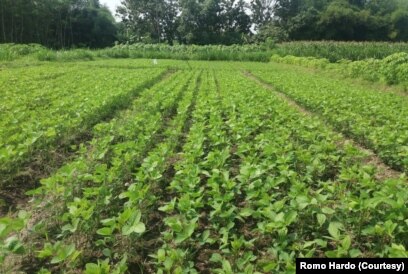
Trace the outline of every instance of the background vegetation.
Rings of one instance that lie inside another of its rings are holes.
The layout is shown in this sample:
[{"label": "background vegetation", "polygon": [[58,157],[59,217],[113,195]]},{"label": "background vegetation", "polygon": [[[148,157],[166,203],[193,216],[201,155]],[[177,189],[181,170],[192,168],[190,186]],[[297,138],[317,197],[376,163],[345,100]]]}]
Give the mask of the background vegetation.
[{"label": "background vegetation", "polygon": [[220,45],[209,45],[205,46],[189,45],[183,45],[171,46],[164,44],[144,44],[138,43],[131,45],[119,45],[109,48],[94,50],[87,49],[59,50],[51,50],[36,44],[21,45],[17,44],[4,44],[0,45],[0,61],[12,61],[18,59],[40,61],[64,61],[87,60],[92,60],[96,58],[138,58],[161,59],[196,60],[219,60],[242,61],[251,61],[268,62],[273,51],[265,45],[247,45],[243,46],[235,45],[228,46]]},{"label": "background vegetation", "polygon": [[378,82],[390,85],[400,85],[404,91],[408,91],[408,54],[405,52],[401,52],[390,55],[383,59],[376,59],[370,58],[363,60],[355,61],[345,60],[341,60],[335,63],[330,63],[328,59],[324,58],[306,57],[300,57],[288,55],[283,57],[276,55],[272,56],[271,61],[278,63],[283,63],[297,65],[312,68],[323,68],[327,71],[333,71],[335,74],[353,78],[361,78],[373,82]]},{"label": "background vegetation", "polygon": [[0,5],[0,43],[36,43],[56,49],[78,47],[101,48],[114,45],[115,40],[121,43],[154,43],[207,45],[212,44],[225,45],[258,43],[271,40],[276,42],[302,40],[369,41],[408,41],[408,2],[403,0],[255,0],[248,1],[240,0],[123,0],[117,10],[117,16],[122,19],[117,23],[109,10],[97,0],[1,0]]},{"label": "background vegetation", "polygon": [[308,57],[323,59],[327,62],[336,62],[346,60],[354,61],[372,58],[372,59],[379,60],[396,53],[408,53],[408,43],[366,42],[338,42],[332,41],[310,42],[300,41],[298,42],[290,42],[275,44],[267,43],[243,45],[233,45],[229,46],[223,45],[175,45],[171,46],[167,44],[147,44],[139,43],[128,45],[117,45],[113,47],[102,49],[95,49],[51,50],[37,44],[29,44],[25,45],[15,44],[4,44],[0,45],[0,61],[10,61],[23,58],[40,61],[59,61],[92,60],[96,58],[137,58],[160,59],[193,60],[217,60],[269,62],[272,55],[285,56]]},{"label": "background vegetation", "polygon": [[0,0],[0,43],[37,43],[48,47],[57,48],[86,47],[97,48],[111,46],[115,42],[117,33],[116,23],[110,11],[105,7],[100,5],[99,0],[43,0],[39,1],[31,0]]},{"label": "background vegetation", "polygon": [[330,41],[297,41],[295,42],[286,42],[278,44],[273,50],[274,54],[282,56],[286,56],[288,55],[302,57],[307,57],[326,58],[331,62],[335,62],[344,59],[352,60],[353,61],[367,59],[367,58],[382,59],[390,55],[401,52],[408,52],[408,43],[369,42],[352,42]]}]

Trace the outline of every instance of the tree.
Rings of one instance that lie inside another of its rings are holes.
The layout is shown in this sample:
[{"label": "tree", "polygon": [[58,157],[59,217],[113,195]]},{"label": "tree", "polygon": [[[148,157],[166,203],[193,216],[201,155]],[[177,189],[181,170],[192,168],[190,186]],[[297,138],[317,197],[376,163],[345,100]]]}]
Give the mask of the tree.
[{"label": "tree", "polygon": [[274,10],[274,14],[277,18],[281,25],[287,25],[291,18],[292,18],[298,14],[300,10],[301,4],[301,0],[275,0]]},{"label": "tree", "polygon": [[181,10],[178,31],[181,43],[192,44],[238,44],[242,43],[250,32],[251,21],[250,17],[246,12],[246,5],[244,0],[207,0],[203,1],[191,0],[182,0],[180,3]]},{"label": "tree", "polygon": [[306,10],[300,12],[295,16],[286,22],[286,28],[289,35],[292,39],[297,40],[317,40],[321,39],[322,34],[322,30],[321,25],[320,27],[318,23],[322,13],[313,7]]},{"label": "tree", "polygon": [[177,38],[177,29],[179,22],[179,20],[177,16],[179,11],[179,6],[177,1],[175,0],[169,0],[167,1],[166,2],[166,11],[163,20],[163,28],[167,42],[172,45],[174,40]]},{"label": "tree", "polygon": [[176,26],[176,18],[178,10],[176,1],[172,0],[122,0],[121,5],[117,10],[117,12],[122,18],[128,32],[133,33],[133,41],[142,42],[150,42],[159,43],[167,40],[170,44],[174,40],[176,33],[175,34]]},{"label": "tree", "polygon": [[72,21],[71,25],[72,25],[73,40],[72,42],[74,45],[95,48],[107,47],[113,45],[116,39],[116,27],[113,23],[114,19],[112,15],[107,8],[92,4],[89,7],[81,9],[73,10]]},{"label": "tree", "polygon": [[390,38],[394,40],[401,41],[408,41],[408,11],[400,9],[399,9],[392,13],[391,18],[392,30],[390,34]]},{"label": "tree", "polygon": [[179,25],[177,29],[179,36],[179,42],[184,43],[190,44],[194,43],[199,40],[198,33],[201,26],[202,18],[199,18],[202,16],[201,11],[201,5],[198,1],[192,0],[180,0],[180,10]]},{"label": "tree", "polygon": [[355,34],[355,27],[359,19],[359,14],[349,5],[342,1],[336,1],[331,3],[327,8],[321,15],[318,25],[322,30],[322,38],[329,40],[354,40]]},{"label": "tree", "polygon": [[[249,2],[245,0],[123,0],[117,11],[123,21],[117,24],[108,9],[97,0],[0,0],[0,43],[39,43],[52,48],[79,47],[104,47],[112,45],[118,37],[123,42],[167,43],[172,44],[176,41],[185,44],[241,44],[249,41],[316,40],[324,39],[339,40],[385,40],[408,41],[408,0],[253,0]],[[255,35],[250,32],[255,28]]]},{"label": "tree", "polygon": [[7,43],[39,43],[49,47],[59,48],[75,46],[81,45],[93,47],[102,47],[112,45],[115,40],[116,26],[113,18],[108,9],[100,5],[99,0],[44,0],[40,1],[32,0],[0,0],[0,42]]},{"label": "tree", "polygon": [[274,43],[286,41],[289,39],[289,35],[287,31],[284,29],[271,22],[272,23],[265,24],[260,27],[257,33],[253,39],[256,42],[266,42],[266,44],[276,44]]},{"label": "tree", "polygon": [[194,44],[214,44],[219,43],[223,27],[223,22],[224,18],[220,15],[223,13],[222,6],[222,2],[219,0],[206,0],[202,1],[192,0],[181,0],[180,3],[181,12],[180,17],[180,24],[178,28],[181,43]]},{"label": "tree", "polygon": [[251,0],[251,4],[250,4],[252,16],[252,22],[256,27],[258,29],[262,26],[267,24],[272,21],[273,12],[274,6],[274,0]]}]

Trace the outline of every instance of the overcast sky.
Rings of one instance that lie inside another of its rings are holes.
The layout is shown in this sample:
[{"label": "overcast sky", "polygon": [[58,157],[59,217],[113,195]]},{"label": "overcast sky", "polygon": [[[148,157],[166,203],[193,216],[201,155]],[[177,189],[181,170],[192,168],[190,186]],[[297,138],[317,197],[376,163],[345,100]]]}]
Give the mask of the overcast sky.
[{"label": "overcast sky", "polygon": [[116,7],[120,4],[121,0],[100,0],[100,3],[103,4],[107,5],[109,7],[113,14],[117,13],[116,12]]}]

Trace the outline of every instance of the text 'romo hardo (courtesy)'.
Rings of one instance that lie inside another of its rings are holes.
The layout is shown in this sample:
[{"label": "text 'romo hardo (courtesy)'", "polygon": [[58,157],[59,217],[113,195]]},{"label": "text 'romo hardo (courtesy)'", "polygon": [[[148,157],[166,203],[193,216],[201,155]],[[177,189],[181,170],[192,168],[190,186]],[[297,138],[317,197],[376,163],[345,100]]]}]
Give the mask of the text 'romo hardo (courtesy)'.
[{"label": "text 'romo hardo (courtesy)'", "polygon": [[408,263],[408,259],[400,259],[396,258],[382,259],[378,258],[374,259],[354,258],[343,258],[339,259],[321,258],[298,258],[296,261],[296,273],[300,274],[305,273],[376,273],[408,273],[405,266]]}]

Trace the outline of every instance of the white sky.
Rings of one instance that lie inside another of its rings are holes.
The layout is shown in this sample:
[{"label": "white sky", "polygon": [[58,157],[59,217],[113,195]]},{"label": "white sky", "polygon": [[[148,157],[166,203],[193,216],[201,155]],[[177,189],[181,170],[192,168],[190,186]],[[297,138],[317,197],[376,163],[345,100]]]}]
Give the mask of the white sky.
[{"label": "white sky", "polygon": [[116,8],[119,4],[120,5],[121,0],[100,0],[100,3],[103,4],[107,5],[111,11],[114,16],[116,12]]}]

